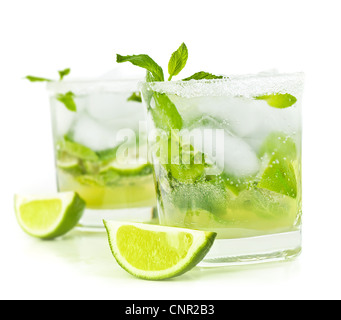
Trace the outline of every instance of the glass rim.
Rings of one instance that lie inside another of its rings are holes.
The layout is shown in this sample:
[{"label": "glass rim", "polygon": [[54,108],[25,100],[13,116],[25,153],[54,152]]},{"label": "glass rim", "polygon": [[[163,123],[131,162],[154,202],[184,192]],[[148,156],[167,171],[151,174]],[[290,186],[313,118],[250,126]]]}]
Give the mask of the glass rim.
[{"label": "glass rim", "polygon": [[236,96],[240,95],[245,97],[273,93],[291,93],[300,94],[303,88],[305,76],[305,72],[294,72],[292,73],[264,73],[252,74],[234,75],[226,77],[222,79],[213,79],[191,80],[187,81],[181,80],[176,81],[150,82],[143,81],[139,83],[139,90],[150,90],[161,93],[172,94],[185,97],[210,96]]},{"label": "glass rim", "polygon": [[53,81],[47,82],[46,87],[47,91],[52,94],[59,93],[65,93],[71,91],[77,94],[97,93],[104,92],[133,92],[139,90],[139,84],[142,80],[141,78],[121,79],[108,79],[82,78],[80,79],[75,79],[59,81]]}]

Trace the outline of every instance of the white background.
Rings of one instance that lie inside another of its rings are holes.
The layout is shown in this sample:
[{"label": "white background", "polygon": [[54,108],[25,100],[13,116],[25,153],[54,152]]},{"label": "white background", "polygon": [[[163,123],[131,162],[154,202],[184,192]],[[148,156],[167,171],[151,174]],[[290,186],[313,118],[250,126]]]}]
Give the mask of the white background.
[{"label": "white background", "polygon": [[[17,0],[5,1],[0,1],[0,151],[0,214],[0,298],[5,299],[330,299],[340,299],[341,271],[340,241],[341,237],[341,196],[340,145],[341,97],[340,1],[290,0],[221,0],[124,1],[108,0]],[[165,67],[171,54],[184,40],[190,51],[189,62],[183,77],[199,70],[221,73],[249,73],[276,68],[282,71],[304,71],[306,75],[304,102],[304,157],[303,161],[304,209],[303,253],[297,261],[249,267],[218,269],[208,271],[196,269],[179,278],[162,282],[148,282],[133,278],[118,267],[112,257],[104,237],[88,236],[73,232],[65,238],[52,242],[42,242],[26,236],[17,225],[12,207],[14,193],[55,192],[52,140],[49,109],[44,85],[29,83],[21,79],[28,74],[55,78],[57,70],[71,67],[74,77],[91,77],[100,75],[115,67],[114,53],[131,54],[147,53]]]}]

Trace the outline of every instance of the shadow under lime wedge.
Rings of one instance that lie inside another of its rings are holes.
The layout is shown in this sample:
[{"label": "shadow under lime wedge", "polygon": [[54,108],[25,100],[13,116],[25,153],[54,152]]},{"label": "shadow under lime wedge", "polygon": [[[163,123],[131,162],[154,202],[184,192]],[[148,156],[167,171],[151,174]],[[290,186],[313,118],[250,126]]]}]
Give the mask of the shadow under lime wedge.
[{"label": "shadow under lime wedge", "polygon": [[59,193],[51,196],[29,196],[15,195],[15,208],[17,219],[23,230],[31,236],[43,239],[52,239],[63,235],[75,227],[82,216],[85,208],[85,202],[79,197],[77,193],[71,192],[67,192],[63,193]]},{"label": "shadow under lime wedge", "polygon": [[136,223],[123,222],[103,221],[108,234],[109,242],[112,252],[119,265],[128,272],[136,277],[148,280],[162,280],[178,276],[190,270],[194,267],[203,259],[210,249],[216,237],[216,233],[156,225]]}]

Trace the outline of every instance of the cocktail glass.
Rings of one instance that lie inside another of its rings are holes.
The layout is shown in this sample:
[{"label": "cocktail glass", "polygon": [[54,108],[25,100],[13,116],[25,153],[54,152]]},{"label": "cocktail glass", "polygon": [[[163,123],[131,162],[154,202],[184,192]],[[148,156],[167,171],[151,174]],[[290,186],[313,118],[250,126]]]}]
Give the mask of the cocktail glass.
[{"label": "cocktail glass", "polygon": [[166,225],[218,232],[217,240],[201,265],[206,266],[214,266],[250,263],[273,260],[282,260],[296,257],[301,251],[301,207],[302,203],[301,172],[301,105],[304,76],[300,73],[295,74],[264,74],[232,77],[219,80],[210,80],[143,83],[141,87],[143,98],[148,110],[149,147],[151,151],[157,189],[157,199],[160,223]]},{"label": "cocktail glass", "polygon": [[147,162],[147,144],[145,124],[145,112],[137,91],[138,80],[105,81],[96,80],[92,81],[76,81],[48,82],[48,88],[51,107],[58,187],[59,191],[75,191],[85,200],[87,207],[85,214],[80,222],[80,226],[88,228],[103,228],[103,219],[148,222],[155,218],[153,208],[156,203],[155,191],[152,166]]}]

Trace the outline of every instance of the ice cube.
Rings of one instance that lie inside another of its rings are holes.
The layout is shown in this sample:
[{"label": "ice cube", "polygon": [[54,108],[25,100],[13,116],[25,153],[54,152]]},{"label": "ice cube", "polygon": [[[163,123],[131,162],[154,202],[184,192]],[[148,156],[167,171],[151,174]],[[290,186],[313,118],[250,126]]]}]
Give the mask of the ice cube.
[{"label": "ice cube", "polygon": [[284,133],[291,134],[297,131],[299,127],[299,115],[296,107],[295,106],[283,109],[275,108],[268,105],[266,101],[248,100],[245,99],[244,106],[238,105],[234,105],[229,114],[229,117],[237,122],[238,114],[238,110],[244,113],[239,116],[244,117],[246,124],[252,124],[248,129],[247,126],[238,126],[238,122],[234,130],[239,135],[243,137],[250,137],[259,133],[265,136],[274,131],[280,131]]},{"label": "ice cube", "polygon": [[[264,102],[262,101],[251,100],[239,97],[241,98],[229,98],[227,101],[224,112],[224,116],[227,122],[228,127],[237,135],[240,137],[248,137],[253,135],[254,133],[264,129],[268,126],[267,115],[264,111]],[[267,107],[265,111],[269,111],[269,107]]]},{"label": "ice cube", "polygon": [[292,107],[284,109],[273,108],[264,101],[244,98],[245,97],[201,97],[189,99],[194,103],[193,99],[196,99],[197,113],[201,114],[203,118],[210,117],[216,120],[216,123],[223,125],[226,130],[231,132],[235,135],[242,138],[249,143],[257,151],[264,140],[272,131],[279,131],[288,134],[293,134],[299,130],[300,119],[296,107]]},{"label": "ice cube", "polygon": [[54,98],[51,98],[51,102],[52,120],[53,126],[56,136],[61,137],[62,137],[67,134],[70,130],[76,118],[76,113],[70,111],[61,103]]},{"label": "ice cube", "polygon": [[[185,123],[189,123],[189,124],[193,123],[193,119],[194,121],[204,114],[198,109],[198,98],[191,98],[189,99],[185,98],[175,95],[169,95],[170,100],[173,102],[184,121]],[[199,102],[201,98],[200,97]]]},{"label": "ice cube", "polygon": [[210,123],[207,117],[205,119],[206,126],[198,128],[194,128],[190,131],[191,137],[191,142],[194,149],[206,155],[208,162],[215,165],[219,168],[227,173],[238,177],[249,176],[257,173],[260,167],[259,160],[255,152],[250,145],[241,138],[234,135],[226,129],[221,129],[217,128],[218,124],[213,119]]},{"label": "ice cube", "polygon": [[233,136],[227,133],[225,133],[223,146],[224,150],[224,171],[227,173],[237,177],[243,177],[253,175],[257,173],[260,167],[260,162],[254,150],[242,139],[238,137]]},{"label": "ice cube", "polygon": [[94,93],[88,96],[88,102],[87,111],[90,116],[97,120],[102,121],[123,120],[128,118],[131,122],[135,119],[143,119],[144,115],[144,108],[142,104],[137,102],[131,101],[127,101],[133,92],[113,93]]},{"label": "ice cube", "polygon": [[225,131],[224,126],[220,122],[208,115],[202,115],[200,119],[192,122],[187,131],[186,129],[182,130],[182,139],[186,138],[185,140],[193,146],[195,151],[205,154],[209,163],[212,164],[223,166],[223,154],[218,154],[222,150],[216,146],[221,146],[223,143]]},{"label": "ice cube", "polygon": [[106,126],[102,123],[100,123],[87,115],[88,114],[82,114],[77,120],[73,128],[73,140],[78,143],[88,147],[95,151],[103,150],[113,148],[118,144],[117,139],[117,130],[115,128]]}]

